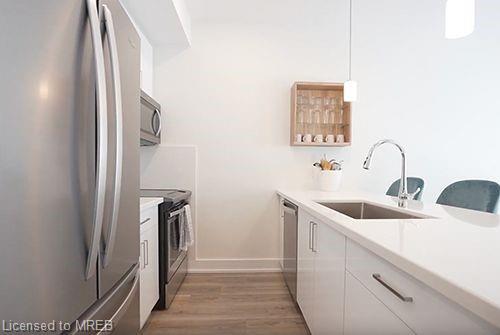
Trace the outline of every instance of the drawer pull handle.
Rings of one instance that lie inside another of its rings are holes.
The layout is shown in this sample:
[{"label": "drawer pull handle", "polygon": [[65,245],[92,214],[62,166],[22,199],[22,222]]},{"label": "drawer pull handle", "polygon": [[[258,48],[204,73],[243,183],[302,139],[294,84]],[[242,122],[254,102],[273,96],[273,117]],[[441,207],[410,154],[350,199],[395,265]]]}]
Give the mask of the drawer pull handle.
[{"label": "drawer pull handle", "polygon": [[313,234],[312,243],[312,251],[316,253],[318,252],[317,245],[317,224],[313,222],[312,230]]},{"label": "drawer pull handle", "polygon": [[372,275],[373,278],[397,297],[404,302],[413,302],[413,298],[411,297],[406,297],[393,288],[382,279],[381,275],[376,273]]},{"label": "drawer pull handle", "polygon": [[148,218],[140,222],[140,226],[141,225],[149,221],[150,221],[151,218]]}]

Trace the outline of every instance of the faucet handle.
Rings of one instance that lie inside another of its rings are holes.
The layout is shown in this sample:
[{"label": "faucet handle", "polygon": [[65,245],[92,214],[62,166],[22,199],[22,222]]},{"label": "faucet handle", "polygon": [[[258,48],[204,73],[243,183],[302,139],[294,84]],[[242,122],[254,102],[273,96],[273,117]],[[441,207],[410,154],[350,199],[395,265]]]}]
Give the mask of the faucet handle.
[{"label": "faucet handle", "polygon": [[422,188],[418,187],[415,192],[412,193],[408,193],[408,198],[412,200],[414,200],[416,195],[422,190],[420,189]]}]

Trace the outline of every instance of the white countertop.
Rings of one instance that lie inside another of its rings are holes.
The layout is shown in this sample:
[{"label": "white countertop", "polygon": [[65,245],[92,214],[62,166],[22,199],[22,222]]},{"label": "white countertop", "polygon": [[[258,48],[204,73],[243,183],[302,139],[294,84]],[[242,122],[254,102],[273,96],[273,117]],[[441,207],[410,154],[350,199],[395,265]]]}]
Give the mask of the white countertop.
[{"label": "white countertop", "polygon": [[164,201],[164,199],[159,197],[140,197],[140,209],[141,213],[142,211],[152,207],[158,205]]},{"label": "white countertop", "polygon": [[386,220],[356,220],[318,204],[314,201],[366,201],[397,209],[397,199],[389,197],[357,192],[280,191],[279,195],[290,200],[298,206],[389,262],[496,326],[500,328],[500,216],[498,215],[415,201],[410,201],[405,211],[435,217],[430,219]]}]

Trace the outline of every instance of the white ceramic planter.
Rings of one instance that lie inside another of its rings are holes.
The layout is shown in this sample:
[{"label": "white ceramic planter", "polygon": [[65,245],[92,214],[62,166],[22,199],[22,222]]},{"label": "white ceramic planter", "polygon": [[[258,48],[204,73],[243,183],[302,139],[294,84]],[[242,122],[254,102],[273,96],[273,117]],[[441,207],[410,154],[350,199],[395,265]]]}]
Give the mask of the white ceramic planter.
[{"label": "white ceramic planter", "polygon": [[335,191],[339,190],[341,184],[342,176],[342,171],[340,170],[321,170],[323,171],[319,171],[319,173],[317,177],[318,183],[318,188],[323,191]]}]

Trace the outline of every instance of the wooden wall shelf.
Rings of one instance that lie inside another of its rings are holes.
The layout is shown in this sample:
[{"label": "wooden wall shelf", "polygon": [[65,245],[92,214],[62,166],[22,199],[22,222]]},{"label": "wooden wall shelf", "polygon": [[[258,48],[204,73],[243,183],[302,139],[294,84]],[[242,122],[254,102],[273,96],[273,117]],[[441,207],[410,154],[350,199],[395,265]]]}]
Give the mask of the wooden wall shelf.
[{"label": "wooden wall shelf", "polygon": [[343,101],[343,92],[344,88],[342,83],[298,82],[292,85],[291,100],[290,145],[295,146],[343,147],[351,145],[351,103]]}]

